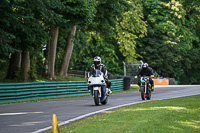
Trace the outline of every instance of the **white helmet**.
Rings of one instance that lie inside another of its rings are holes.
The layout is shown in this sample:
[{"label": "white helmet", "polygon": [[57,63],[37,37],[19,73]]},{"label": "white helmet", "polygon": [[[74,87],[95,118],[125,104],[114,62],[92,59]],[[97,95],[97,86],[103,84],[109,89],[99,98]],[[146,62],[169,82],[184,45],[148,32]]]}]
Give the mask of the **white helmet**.
[{"label": "white helmet", "polygon": [[143,66],[143,68],[148,68],[148,64],[146,63],[144,63]]},{"label": "white helmet", "polygon": [[101,58],[98,56],[94,57],[94,58],[93,62],[94,60],[94,65],[97,66],[99,66],[101,63]]}]

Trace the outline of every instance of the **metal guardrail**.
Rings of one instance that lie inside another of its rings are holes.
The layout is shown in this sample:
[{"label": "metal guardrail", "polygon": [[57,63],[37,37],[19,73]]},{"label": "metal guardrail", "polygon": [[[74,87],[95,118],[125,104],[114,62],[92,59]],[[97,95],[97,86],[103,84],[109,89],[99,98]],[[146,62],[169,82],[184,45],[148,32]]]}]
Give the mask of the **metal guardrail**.
[{"label": "metal guardrail", "polygon": [[[21,101],[32,100],[50,98],[68,96],[72,96],[90,94],[88,91],[88,85],[86,81],[56,81],[54,82],[37,82],[17,83],[0,83],[0,103],[12,102]],[[124,80],[123,78],[121,79],[116,79],[110,80],[112,83],[111,89],[113,92],[120,91],[124,90]]]}]

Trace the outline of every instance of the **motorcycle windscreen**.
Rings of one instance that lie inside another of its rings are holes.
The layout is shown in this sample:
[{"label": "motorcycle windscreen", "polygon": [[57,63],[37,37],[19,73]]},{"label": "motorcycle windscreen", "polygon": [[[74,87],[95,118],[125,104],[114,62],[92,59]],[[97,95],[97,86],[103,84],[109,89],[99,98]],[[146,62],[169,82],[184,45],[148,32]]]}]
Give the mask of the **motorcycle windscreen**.
[{"label": "motorcycle windscreen", "polygon": [[97,68],[93,74],[94,77],[101,77],[99,76],[103,73],[98,69]]}]

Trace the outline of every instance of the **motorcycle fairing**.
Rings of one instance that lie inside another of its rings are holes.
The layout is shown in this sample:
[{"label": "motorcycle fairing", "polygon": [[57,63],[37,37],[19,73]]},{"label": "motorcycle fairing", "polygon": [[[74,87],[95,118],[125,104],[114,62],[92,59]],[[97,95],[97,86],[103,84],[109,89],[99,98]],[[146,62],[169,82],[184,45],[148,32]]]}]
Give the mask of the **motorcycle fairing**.
[{"label": "motorcycle fairing", "polygon": [[[107,86],[105,85],[101,85],[101,95],[100,102],[102,102],[105,98],[106,94],[106,90]],[[91,93],[93,96],[93,86],[90,86]]]},{"label": "motorcycle fairing", "polygon": [[106,85],[101,85],[101,91],[102,97],[100,98],[100,102],[101,102],[105,99],[106,91]]}]

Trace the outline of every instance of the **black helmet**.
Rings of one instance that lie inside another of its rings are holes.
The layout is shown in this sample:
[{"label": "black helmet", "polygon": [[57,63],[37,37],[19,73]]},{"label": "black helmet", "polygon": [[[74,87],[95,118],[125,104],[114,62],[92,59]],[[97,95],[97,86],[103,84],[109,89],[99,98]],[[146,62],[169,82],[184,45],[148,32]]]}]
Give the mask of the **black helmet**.
[{"label": "black helmet", "polygon": [[94,57],[94,61],[93,59],[95,67],[99,66],[101,63],[101,58],[98,56]]},{"label": "black helmet", "polygon": [[143,66],[143,68],[148,68],[148,64],[146,63],[144,63]]}]

